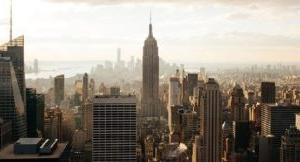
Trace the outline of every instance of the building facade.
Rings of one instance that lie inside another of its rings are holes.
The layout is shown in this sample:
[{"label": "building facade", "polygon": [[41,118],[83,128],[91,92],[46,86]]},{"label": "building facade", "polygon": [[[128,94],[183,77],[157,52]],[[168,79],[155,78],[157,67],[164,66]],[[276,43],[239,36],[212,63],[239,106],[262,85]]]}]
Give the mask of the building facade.
[{"label": "building facade", "polygon": [[12,121],[12,132],[13,140],[16,140],[21,137],[25,137],[26,135],[26,117],[25,108],[21,93],[20,87],[19,87],[16,75],[11,58],[9,57],[0,57],[0,111],[0,117],[6,121]]},{"label": "building facade", "polygon": [[55,105],[60,106],[61,103],[64,99],[64,87],[65,89],[64,82],[64,75],[58,75],[60,76],[56,76],[54,79],[54,91]]},{"label": "building facade", "polygon": [[270,103],[268,104],[275,103],[276,101],[276,90],[275,83],[273,82],[262,82],[261,85],[261,103]]},{"label": "building facade", "polygon": [[43,134],[44,132],[44,116],[45,102],[45,98],[43,94],[38,94],[36,91],[36,89],[30,88],[26,88],[26,100],[27,106],[26,104],[27,126],[27,136],[30,137],[38,137],[39,134]]},{"label": "building facade", "polygon": [[83,81],[82,92],[82,101],[85,102],[86,102],[87,98],[88,100],[89,92],[89,86],[88,79],[88,75],[86,72],[83,77]]},{"label": "building facade", "polygon": [[200,127],[200,135],[202,136],[201,161],[206,162],[221,162],[222,148],[222,131],[221,127],[222,123],[222,119],[221,94],[218,83],[212,78],[209,78],[209,79],[205,86],[204,101],[204,106],[201,108],[200,113],[201,122]]},{"label": "building facade", "polygon": [[289,128],[291,125],[295,125],[295,118],[296,114],[300,112],[300,106],[294,105],[283,105],[265,104],[267,105],[263,105],[261,112],[261,135],[264,136],[273,135],[274,139],[272,147],[274,150],[274,155],[276,156],[274,162],[278,162],[279,160],[279,153],[281,140],[281,136],[284,135],[285,130]]},{"label": "building facade", "polygon": [[245,120],[247,118],[245,114],[245,99],[244,95],[243,90],[240,86],[241,85],[236,84],[231,93],[230,102],[230,108],[232,115],[232,120],[237,122]]},{"label": "building facade", "polygon": [[298,130],[295,126],[291,126],[290,128],[286,130],[284,134],[281,138],[280,158],[280,162],[299,162],[300,160],[300,130]]},{"label": "building facade", "polygon": [[136,160],[136,146],[137,148],[136,139],[137,130],[136,123],[136,96],[95,96],[93,103],[93,126],[92,149],[92,161],[95,162],[135,162]]},{"label": "building facade", "polygon": [[149,34],[147,38],[144,43],[143,52],[143,69],[142,90],[142,107],[143,115],[146,117],[154,118],[158,118],[160,116],[159,103],[159,62],[158,49],[157,42],[154,37],[152,31],[152,25],[150,22],[149,27]]},{"label": "building facade", "polygon": [[16,38],[3,45],[0,46],[0,55],[2,55],[4,57],[9,57],[12,63],[12,67],[14,68],[16,78],[20,93],[22,97],[22,99],[26,106],[25,99],[25,81],[24,62],[24,36],[20,36]]}]

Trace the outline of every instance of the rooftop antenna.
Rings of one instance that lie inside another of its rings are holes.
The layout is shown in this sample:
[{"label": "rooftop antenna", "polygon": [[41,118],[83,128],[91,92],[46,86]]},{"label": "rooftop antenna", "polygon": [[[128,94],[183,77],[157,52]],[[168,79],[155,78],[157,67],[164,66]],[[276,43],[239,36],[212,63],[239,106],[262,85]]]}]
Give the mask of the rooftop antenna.
[{"label": "rooftop antenna", "polygon": [[152,10],[150,8],[150,24],[152,24]]},{"label": "rooftop antenna", "polygon": [[13,25],[12,19],[13,15],[11,14],[13,14],[12,7],[13,4],[11,3],[13,3],[12,0],[10,0],[10,38],[9,39],[11,43],[12,39],[12,23]]}]

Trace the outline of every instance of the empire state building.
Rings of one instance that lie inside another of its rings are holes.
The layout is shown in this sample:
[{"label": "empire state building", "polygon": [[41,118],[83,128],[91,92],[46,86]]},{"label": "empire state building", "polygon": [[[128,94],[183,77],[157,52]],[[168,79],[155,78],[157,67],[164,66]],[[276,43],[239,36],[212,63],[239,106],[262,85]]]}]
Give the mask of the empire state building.
[{"label": "empire state building", "polygon": [[149,34],[147,38],[144,43],[143,52],[143,75],[142,96],[142,109],[144,117],[151,118],[159,118],[160,114],[159,107],[159,62],[158,49],[157,42],[153,36],[152,27],[151,21],[150,20],[149,29]]}]

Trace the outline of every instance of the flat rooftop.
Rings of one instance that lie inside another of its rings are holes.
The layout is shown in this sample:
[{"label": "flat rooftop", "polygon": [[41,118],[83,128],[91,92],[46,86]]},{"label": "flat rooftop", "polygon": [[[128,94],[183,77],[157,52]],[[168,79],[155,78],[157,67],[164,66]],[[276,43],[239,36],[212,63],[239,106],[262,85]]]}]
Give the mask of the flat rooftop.
[{"label": "flat rooftop", "polygon": [[23,145],[34,145],[39,144],[42,140],[42,138],[21,138],[15,143]]},{"label": "flat rooftop", "polygon": [[136,100],[136,96],[132,95],[119,95],[115,96],[109,95],[95,95],[94,98],[94,103],[98,103],[115,104],[122,104],[122,103],[126,104],[130,104],[138,102]]},{"label": "flat rooftop", "polygon": [[65,150],[67,146],[67,143],[60,143],[56,146],[58,147],[53,151],[53,153],[49,155],[31,154],[15,154],[14,151],[14,145],[12,144],[9,145],[2,149],[1,148],[0,155],[0,160],[16,160],[20,159],[24,160],[28,159],[57,159],[61,157]]}]

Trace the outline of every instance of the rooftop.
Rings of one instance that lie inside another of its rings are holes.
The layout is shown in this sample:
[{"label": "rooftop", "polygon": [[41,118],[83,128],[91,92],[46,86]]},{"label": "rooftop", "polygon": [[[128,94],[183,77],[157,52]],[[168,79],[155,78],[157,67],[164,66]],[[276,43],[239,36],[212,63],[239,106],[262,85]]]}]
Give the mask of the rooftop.
[{"label": "rooftop", "polygon": [[1,148],[0,155],[0,160],[14,160],[23,159],[21,160],[28,159],[57,159],[61,157],[65,150],[67,146],[67,143],[60,143],[56,146],[58,147],[53,151],[53,153],[49,155],[31,154],[14,154],[14,145],[12,144],[9,145],[2,149]]},{"label": "rooftop", "polygon": [[0,45],[0,51],[7,51],[8,49],[8,47],[23,47],[24,45],[24,36],[20,36],[2,45]]},{"label": "rooftop", "polygon": [[29,145],[34,145],[39,144],[42,140],[42,138],[20,138],[16,143],[16,144]]},{"label": "rooftop", "polygon": [[95,102],[98,103],[119,103],[117,104],[124,103],[136,103],[136,96],[132,95],[95,95],[94,100],[94,104]]}]

